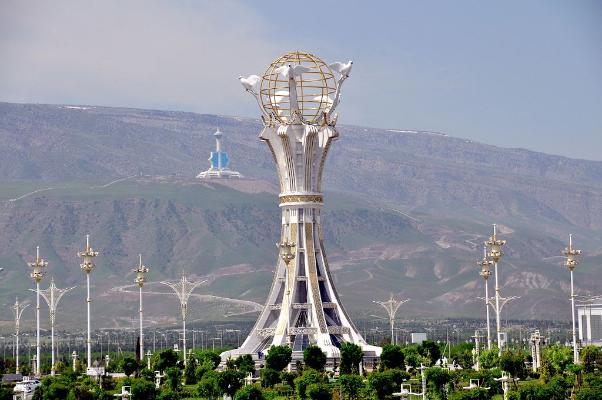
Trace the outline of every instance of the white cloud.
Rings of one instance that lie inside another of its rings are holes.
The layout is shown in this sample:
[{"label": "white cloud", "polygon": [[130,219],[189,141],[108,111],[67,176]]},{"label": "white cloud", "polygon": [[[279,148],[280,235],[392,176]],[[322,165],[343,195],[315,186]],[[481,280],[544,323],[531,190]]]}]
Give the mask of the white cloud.
[{"label": "white cloud", "polygon": [[227,2],[95,1],[76,1],[38,2],[17,0],[5,3],[0,15],[0,45],[0,92],[3,100],[26,102],[59,102],[173,108],[204,112],[219,110],[235,114],[238,109],[249,110],[252,103],[242,92],[237,78],[240,74],[259,73],[278,52],[265,38],[265,21],[243,3]]}]

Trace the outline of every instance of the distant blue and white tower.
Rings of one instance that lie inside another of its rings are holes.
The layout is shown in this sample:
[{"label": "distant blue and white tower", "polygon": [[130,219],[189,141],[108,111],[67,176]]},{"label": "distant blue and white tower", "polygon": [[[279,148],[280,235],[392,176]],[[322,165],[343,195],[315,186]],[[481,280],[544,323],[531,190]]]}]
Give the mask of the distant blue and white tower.
[{"label": "distant blue and white tower", "polygon": [[237,171],[229,170],[229,157],[227,152],[222,151],[221,141],[223,134],[219,129],[214,134],[216,141],[216,150],[211,152],[209,160],[210,162],[210,167],[209,169],[198,174],[197,178],[201,179],[224,178],[240,178],[244,177]]}]

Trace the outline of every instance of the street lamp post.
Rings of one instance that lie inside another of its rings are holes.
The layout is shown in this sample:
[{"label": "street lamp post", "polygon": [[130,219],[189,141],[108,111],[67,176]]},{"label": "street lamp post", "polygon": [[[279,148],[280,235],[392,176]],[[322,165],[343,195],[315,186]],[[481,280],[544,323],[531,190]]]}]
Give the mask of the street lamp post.
[{"label": "street lamp post", "polygon": [[484,280],[485,290],[486,321],[487,329],[487,346],[488,350],[491,350],[491,341],[490,318],[489,300],[488,284],[488,280],[491,275],[490,267],[494,262],[487,259],[487,250],[484,245],[484,252],[483,259],[476,264],[481,267],[479,274]]},{"label": "street lamp post", "polygon": [[401,305],[409,301],[410,299],[395,300],[392,293],[389,300],[385,301],[374,301],[374,303],[378,304],[383,307],[386,311],[388,315],[391,333],[391,343],[395,345],[394,330],[395,316],[397,312]]},{"label": "street lamp post", "polygon": [[143,312],[142,293],[143,287],[145,280],[145,274],[150,270],[142,264],[141,254],[139,254],[139,265],[133,270],[136,274],[135,283],[137,283],[139,287],[139,331],[140,329],[139,351],[141,360],[144,356],[144,346],[143,323]]},{"label": "street lamp post", "polygon": [[179,282],[171,282],[163,281],[160,283],[168,286],[173,290],[178,298],[180,303],[182,322],[183,344],[183,358],[184,366],[188,365],[187,364],[186,355],[186,324],[187,308],[188,300],[193,290],[201,284],[206,280],[193,282],[188,281],[185,275],[183,275]]},{"label": "street lamp post", "polygon": [[[54,280],[52,277],[51,283],[48,289],[42,290],[38,290],[39,294],[41,294],[45,301],[46,301],[49,308],[49,314],[51,326],[51,375],[55,375],[55,362],[54,339],[54,331],[56,312],[59,303],[64,294],[74,289],[76,287],[65,288],[67,289],[61,289],[57,288],[54,282]],[[39,361],[39,355],[38,358]]]},{"label": "street lamp post", "polygon": [[44,269],[49,265],[44,259],[40,258],[39,249],[39,245],[36,248],[36,259],[32,262],[28,263],[29,268],[30,267],[34,269],[30,274],[31,278],[36,282],[36,348],[36,361],[34,375],[39,376],[40,374],[40,362],[41,358],[40,349],[40,283],[44,275]]},{"label": "street lamp post", "polygon": [[17,298],[15,303],[13,307],[12,307],[15,319],[15,354],[16,374],[20,373],[19,372],[19,343],[20,321],[23,312],[25,308],[29,306],[29,304],[24,304],[19,303],[18,298]]},{"label": "street lamp post", "polygon": [[497,229],[496,224],[493,224],[493,234],[485,243],[488,250],[487,256],[494,262],[495,292],[495,301],[493,305],[496,315],[496,328],[497,332],[498,354],[501,355],[504,341],[502,341],[501,320],[501,312],[504,306],[510,301],[519,298],[518,296],[513,296],[505,298],[501,296],[498,275],[498,264],[503,254],[502,249],[501,251],[502,246],[506,244],[506,240],[501,240],[497,238]]},{"label": "street lamp post", "polygon": [[577,256],[581,255],[581,250],[574,249],[572,243],[572,233],[569,236],[569,246],[562,252],[566,259],[564,263],[570,273],[571,306],[572,318],[572,330],[573,352],[573,360],[574,364],[579,364],[579,355],[577,346],[576,331],[575,304],[574,283],[573,276],[573,272],[575,268],[578,263]]},{"label": "street lamp post", "polygon": [[93,261],[94,257],[98,256],[98,252],[93,250],[91,246],[90,247],[89,235],[86,235],[86,246],[84,251],[77,253],[78,257],[82,257],[82,262],[79,267],[86,273],[87,295],[86,302],[87,300],[87,368],[91,368],[91,326],[90,305],[91,301],[90,294],[90,274],[95,266]]}]

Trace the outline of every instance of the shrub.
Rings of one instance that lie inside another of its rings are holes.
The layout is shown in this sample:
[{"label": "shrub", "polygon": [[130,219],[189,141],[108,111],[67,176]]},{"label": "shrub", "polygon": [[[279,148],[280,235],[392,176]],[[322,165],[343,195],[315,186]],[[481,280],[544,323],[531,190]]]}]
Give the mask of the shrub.
[{"label": "shrub", "polygon": [[250,385],[244,387],[237,392],[233,400],[264,400],[265,398],[261,389],[261,388],[255,385]]},{"label": "shrub", "polygon": [[358,375],[341,375],[338,381],[340,388],[341,394],[346,397],[350,400],[358,399],[360,391],[364,387],[363,378]]},{"label": "shrub", "polygon": [[308,397],[312,400],[332,400],[332,392],[329,386],[325,384],[315,383],[307,386],[306,393],[307,397]]},{"label": "shrub", "polygon": [[271,387],[272,387],[281,381],[280,378],[280,372],[270,368],[265,368],[260,371],[261,382],[261,386],[266,388]]}]

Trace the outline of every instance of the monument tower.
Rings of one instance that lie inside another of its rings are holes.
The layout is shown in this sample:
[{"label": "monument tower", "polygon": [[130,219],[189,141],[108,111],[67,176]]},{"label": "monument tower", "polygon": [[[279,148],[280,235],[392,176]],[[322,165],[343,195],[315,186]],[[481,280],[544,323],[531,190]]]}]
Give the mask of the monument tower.
[{"label": "monument tower", "polygon": [[222,353],[222,360],[242,354],[266,353],[271,345],[289,345],[293,351],[293,359],[301,359],[303,349],[312,344],[318,345],[331,361],[340,357],[339,349],[342,343],[351,342],[362,347],[367,358],[380,357],[381,348],[368,345],[354,325],[342,305],[332,280],[326,256],[320,215],[323,199],[321,183],[325,161],[331,144],[337,137],[335,109],[339,102],[342,84],[348,78],[352,63],[336,63],[328,65],[314,55],[293,51],[275,60],[261,77],[254,75],[240,79],[245,89],[255,97],[262,113],[263,127],[260,137],[268,146],[275,160],[280,186],[279,205],[281,209],[281,236],[278,245],[280,252],[272,285],[265,305],[253,329],[240,348]]},{"label": "monument tower", "polygon": [[216,141],[216,149],[210,153],[210,157],[208,161],[210,161],[210,167],[209,169],[198,174],[197,178],[201,179],[222,178],[242,178],[242,175],[237,171],[231,170],[229,167],[229,158],[228,153],[222,150],[222,141],[223,133],[218,129],[213,135]]}]

